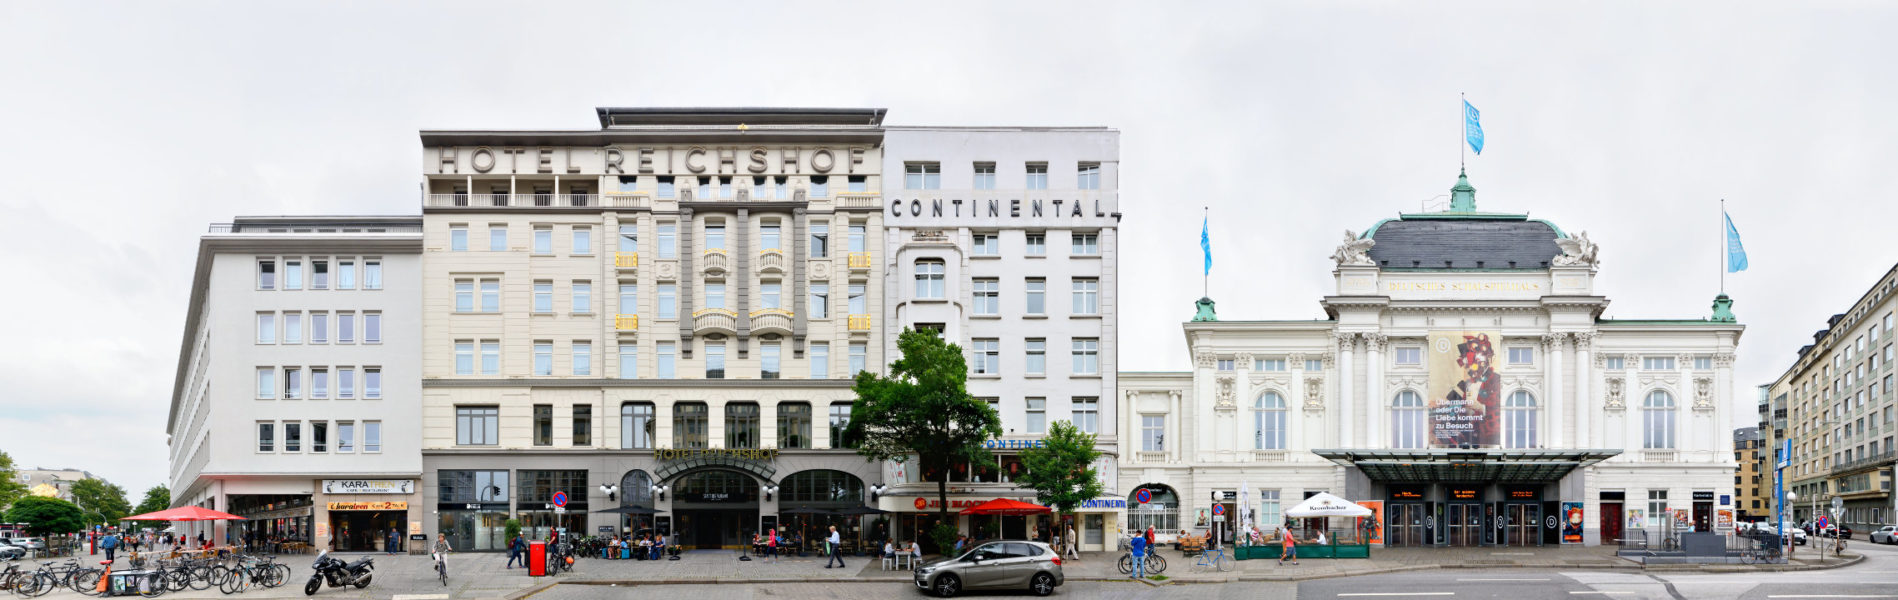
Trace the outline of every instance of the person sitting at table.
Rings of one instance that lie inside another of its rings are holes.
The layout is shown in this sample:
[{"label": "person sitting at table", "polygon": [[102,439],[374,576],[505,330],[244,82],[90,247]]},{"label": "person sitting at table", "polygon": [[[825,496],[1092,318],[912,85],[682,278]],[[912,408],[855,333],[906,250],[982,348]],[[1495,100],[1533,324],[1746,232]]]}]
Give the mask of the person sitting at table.
[{"label": "person sitting at table", "polygon": [[1313,540],[1314,543],[1321,546],[1328,545],[1328,540],[1323,530],[1319,530],[1316,536]]},{"label": "person sitting at table", "polygon": [[651,552],[652,542],[649,535],[642,535],[639,540],[639,551],[638,555],[640,560],[651,560]]}]

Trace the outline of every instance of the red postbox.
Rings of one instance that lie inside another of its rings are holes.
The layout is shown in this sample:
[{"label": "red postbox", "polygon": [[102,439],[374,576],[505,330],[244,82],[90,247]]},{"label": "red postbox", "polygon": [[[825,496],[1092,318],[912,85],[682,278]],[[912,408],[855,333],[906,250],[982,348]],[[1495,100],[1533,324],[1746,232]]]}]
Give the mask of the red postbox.
[{"label": "red postbox", "polygon": [[547,554],[546,543],[542,541],[529,541],[527,556],[529,575],[533,577],[547,576],[546,570],[547,566],[546,561]]}]

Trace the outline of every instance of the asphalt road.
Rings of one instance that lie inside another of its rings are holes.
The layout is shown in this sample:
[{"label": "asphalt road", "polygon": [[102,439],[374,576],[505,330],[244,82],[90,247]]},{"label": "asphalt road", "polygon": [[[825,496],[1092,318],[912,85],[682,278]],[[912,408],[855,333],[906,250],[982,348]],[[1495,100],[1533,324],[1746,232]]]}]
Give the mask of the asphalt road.
[{"label": "asphalt road", "polygon": [[[1853,550],[1867,555],[1867,560],[1851,567],[1821,571],[1766,573],[1648,573],[1586,570],[1549,572],[1529,569],[1436,570],[1317,580],[1294,583],[1247,582],[1224,584],[1179,584],[1156,587],[1130,582],[1068,582],[1053,597],[1081,599],[1302,600],[1557,600],[1853,600],[1898,599],[1898,546],[1875,546],[1861,541],[1853,544]],[[603,600],[629,598],[712,600],[820,599],[851,600],[908,600],[928,597],[909,584],[879,583],[814,583],[759,585],[703,585],[618,587],[561,585],[533,596],[532,600]],[[972,592],[966,597],[987,598],[1030,596],[1024,592]]]}]

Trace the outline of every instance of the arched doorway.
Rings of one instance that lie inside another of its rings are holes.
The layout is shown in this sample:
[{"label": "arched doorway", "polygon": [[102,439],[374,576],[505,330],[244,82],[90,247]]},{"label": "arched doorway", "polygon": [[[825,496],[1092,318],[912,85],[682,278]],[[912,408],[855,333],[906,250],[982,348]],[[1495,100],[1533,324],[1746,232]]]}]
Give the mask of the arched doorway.
[{"label": "arched doorway", "polygon": [[759,483],[753,476],[735,470],[707,469],[680,475],[671,486],[672,508],[679,547],[709,549],[729,548],[736,549],[746,547],[757,527],[759,511]]},{"label": "arched doorway", "polygon": [[[635,469],[625,473],[619,483],[619,506],[623,508],[636,508],[650,510],[654,508],[651,476],[644,471]],[[631,535],[642,536],[653,532],[654,522],[654,514],[629,514],[621,515],[619,525],[622,530]]]},{"label": "arched doorway", "polygon": [[797,472],[785,478],[779,487],[779,523],[788,539],[801,540],[806,551],[818,552],[830,526],[836,526],[848,550],[854,552],[867,535],[869,540],[880,540],[887,536],[887,530],[867,530],[863,527],[864,515],[812,514],[821,511],[825,513],[861,509],[866,505],[865,485],[859,477],[842,471],[818,469]]},{"label": "arched doorway", "polygon": [[[1149,526],[1158,532],[1176,532],[1181,529],[1180,514],[1180,498],[1173,488],[1164,484],[1148,483],[1137,487],[1129,494],[1127,502],[1128,532],[1144,532]],[[1139,502],[1145,492],[1146,502]],[[1206,526],[1204,522],[1195,526]]]}]

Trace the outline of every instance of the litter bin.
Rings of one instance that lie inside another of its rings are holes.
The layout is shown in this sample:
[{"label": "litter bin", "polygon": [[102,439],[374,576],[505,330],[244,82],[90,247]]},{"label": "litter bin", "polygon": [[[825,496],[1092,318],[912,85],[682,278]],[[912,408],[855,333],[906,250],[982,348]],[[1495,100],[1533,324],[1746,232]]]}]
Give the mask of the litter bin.
[{"label": "litter bin", "polygon": [[546,560],[547,550],[545,541],[528,541],[528,574],[533,577],[547,576],[546,569],[547,565]]}]

